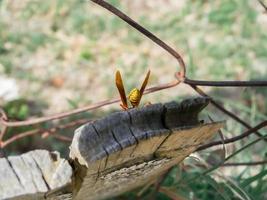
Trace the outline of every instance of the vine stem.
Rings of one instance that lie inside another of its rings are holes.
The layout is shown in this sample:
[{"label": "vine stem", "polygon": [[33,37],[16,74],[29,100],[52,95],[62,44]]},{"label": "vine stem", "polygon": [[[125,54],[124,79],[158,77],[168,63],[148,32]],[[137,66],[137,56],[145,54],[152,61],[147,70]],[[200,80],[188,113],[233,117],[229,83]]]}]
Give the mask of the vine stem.
[{"label": "vine stem", "polygon": [[46,129],[36,129],[28,131],[23,132],[13,136],[5,141],[2,142],[2,148],[3,148],[16,141],[25,137],[33,135],[42,134],[43,139],[44,138],[50,136],[51,136],[63,141],[70,141],[70,138],[61,135],[55,134],[58,130],[60,130],[73,127],[76,126],[92,121],[93,120],[84,119],[81,119],[67,123],[66,124],[53,127]]},{"label": "vine stem", "polygon": [[[215,101],[208,95],[202,90],[198,87],[195,85],[190,85],[196,92],[202,96],[207,97],[211,98],[210,99],[211,104],[233,119],[236,120],[236,121],[244,126],[249,129],[252,129],[252,127],[246,122],[240,118],[235,114],[232,112],[228,110],[224,107]],[[262,134],[257,131],[253,132],[259,137],[262,137]],[[264,140],[267,141],[266,137]]]},{"label": "vine stem", "polygon": [[175,58],[178,62],[181,68],[180,71],[180,75],[181,77],[185,77],[186,73],[186,68],[185,63],[181,55],[175,50],[160,39],[155,35],[139,24],[132,19],[121,11],[113,6],[107,2],[103,0],[90,0],[93,2],[108,10],[109,11],[120,18],[134,28],[143,34],[154,42],[165,50]]},{"label": "vine stem", "polygon": [[[267,126],[267,120],[265,121],[260,123],[256,126],[237,136],[227,139],[226,139],[223,141],[217,141],[211,142],[207,144],[201,146],[196,150],[199,151],[215,146],[223,144],[227,144],[232,143],[236,141],[240,140],[248,136],[258,130],[262,128]],[[261,137],[263,137],[262,135]]]},{"label": "vine stem", "polygon": [[223,167],[227,167],[230,166],[228,167],[243,166],[252,166],[259,165],[263,165],[267,164],[267,160],[261,160],[263,161],[248,162],[232,163],[225,163],[221,166]]},{"label": "vine stem", "polygon": [[191,85],[203,86],[220,87],[266,87],[267,85],[267,80],[257,81],[212,81],[194,80],[186,78],[184,79],[184,83]]}]

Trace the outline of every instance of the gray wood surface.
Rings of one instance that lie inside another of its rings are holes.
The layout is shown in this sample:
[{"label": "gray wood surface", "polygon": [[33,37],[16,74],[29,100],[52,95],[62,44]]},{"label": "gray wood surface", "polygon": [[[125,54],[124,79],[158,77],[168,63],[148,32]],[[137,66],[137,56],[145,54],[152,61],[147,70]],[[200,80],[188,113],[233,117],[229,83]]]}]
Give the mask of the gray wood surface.
[{"label": "gray wood surface", "polygon": [[71,184],[72,169],[68,161],[64,159],[60,158],[58,153],[51,153],[45,150],[36,150],[17,156],[11,156],[7,158],[0,158],[0,199],[19,199],[23,200],[30,199],[49,199],[47,195],[49,191],[50,192],[59,188],[61,190]]},{"label": "gray wood surface", "polygon": [[[160,177],[164,172],[174,165],[179,163],[197,148],[201,143],[205,142],[212,137],[217,130],[222,127],[222,123],[212,123],[210,124],[200,125],[193,128],[184,129],[175,131],[168,136],[157,136],[142,141],[134,148],[128,147],[121,151],[111,155],[104,159],[96,161],[98,162],[87,163],[87,166],[78,171],[81,175],[83,183],[79,183],[80,190],[74,193],[75,199],[103,199],[114,196],[141,186]],[[192,137],[193,135],[193,139],[189,139]]]},{"label": "gray wood surface", "polygon": [[76,130],[70,149],[70,156],[74,161],[74,166],[79,166],[77,172],[82,178],[75,183],[79,189],[74,192],[75,198],[80,200],[85,199],[103,199],[117,195],[143,185],[148,182],[157,178],[169,168],[174,165],[180,162],[197,148],[201,144],[205,142],[209,139],[222,127],[223,123],[219,122],[204,124],[198,119],[199,112],[209,103],[209,99],[205,98],[195,98],[182,101],[180,104],[173,102],[162,104],[155,104],[140,108],[117,112],[91,123],[86,124]]},{"label": "gray wood surface", "polygon": [[198,116],[199,112],[209,103],[209,99],[205,98],[194,98],[180,102],[182,103],[171,102],[164,104],[155,104],[143,107],[116,112],[109,115],[92,123],[87,123],[76,130],[74,136],[70,149],[70,156],[69,160],[61,159],[58,153],[51,153],[45,150],[35,150],[19,156],[12,156],[0,159],[0,199],[67,199],[88,200],[103,199],[118,195],[122,193],[141,186],[155,180],[162,174],[171,167],[179,163],[197,148],[201,144],[208,141],[222,126],[223,122],[203,123]]},{"label": "gray wood surface", "polygon": [[80,149],[80,153],[87,163],[101,159],[115,152],[120,151],[125,148],[138,143],[139,141],[163,134],[165,135],[171,132],[172,129],[183,129],[200,124],[198,120],[198,114],[209,102],[209,98],[202,98],[198,98],[188,99],[183,101],[179,104],[175,102],[172,102],[164,104],[154,104],[144,107],[132,109],[125,111],[116,112],[104,118],[97,120],[92,123],[88,123],[76,130],[74,140],[70,148],[74,151]]}]

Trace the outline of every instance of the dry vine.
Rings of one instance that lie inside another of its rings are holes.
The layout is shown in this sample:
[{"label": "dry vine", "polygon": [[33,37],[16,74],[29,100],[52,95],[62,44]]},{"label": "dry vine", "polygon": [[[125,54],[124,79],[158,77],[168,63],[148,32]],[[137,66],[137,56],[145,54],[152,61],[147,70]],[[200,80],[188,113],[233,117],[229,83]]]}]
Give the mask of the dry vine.
[{"label": "dry vine", "polygon": [[[203,96],[209,96],[202,91],[198,86],[227,87],[267,87],[267,80],[249,81],[212,81],[192,80],[186,76],[186,65],[181,55],[176,51],[152,33],[125,14],[110,4],[103,0],[90,0],[93,2],[101,6],[120,18],[141,33],[165,50],[177,60],[180,67],[180,71],[174,73],[176,79],[169,83],[159,85],[146,89],[144,94],[147,94],[170,88],[175,87],[181,83],[188,84],[198,93]],[[0,109],[0,124],[3,126],[0,134],[0,149],[3,148],[17,140],[32,135],[40,134],[44,137],[52,136],[63,141],[71,141],[71,138],[56,134],[57,130],[68,128],[82,124],[90,120],[81,119],[62,125],[57,125],[49,129],[37,129],[17,134],[6,140],[3,140],[8,128],[13,127],[17,127],[28,126],[68,117],[87,111],[91,111],[105,106],[119,102],[120,98],[116,98],[99,102],[84,107],[53,115],[22,121],[10,121],[4,110]],[[264,139],[267,141],[266,137],[257,131],[267,125],[267,122],[265,121],[254,127],[253,127],[233,113],[226,109],[214,100],[211,97],[211,102],[215,107],[247,128],[249,129],[242,134],[224,141],[225,144],[237,141],[246,137],[252,133],[256,134],[260,139]],[[198,150],[206,149],[216,145],[221,145],[223,141],[215,141],[201,146]],[[265,163],[267,161],[257,162],[251,163],[251,165]],[[236,165],[233,163],[225,164],[224,165],[231,166]],[[245,164],[250,165],[247,163],[240,163],[240,165]]]}]

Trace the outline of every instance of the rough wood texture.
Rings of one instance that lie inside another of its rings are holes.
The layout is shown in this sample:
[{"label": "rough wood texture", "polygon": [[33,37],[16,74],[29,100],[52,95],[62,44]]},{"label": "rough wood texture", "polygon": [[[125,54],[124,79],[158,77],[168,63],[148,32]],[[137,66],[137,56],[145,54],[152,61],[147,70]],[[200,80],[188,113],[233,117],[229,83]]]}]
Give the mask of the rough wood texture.
[{"label": "rough wood texture", "polygon": [[104,118],[91,123],[86,124],[76,130],[73,141],[70,147],[70,155],[76,168],[76,176],[81,177],[75,181],[75,189],[74,193],[75,199],[103,199],[117,195],[142,185],[156,178],[172,166],[180,162],[197,148],[201,143],[205,142],[212,137],[215,132],[222,127],[222,123],[218,123],[202,124],[198,119],[198,114],[208,103],[210,99],[204,98],[196,98],[183,101],[179,104],[172,102],[165,104],[156,104],[145,107],[114,113]]},{"label": "rough wood texture", "polygon": [[143,185],[157,178],[168,169],[174,165],[180,162],[191,153],[202,143],[210,139],[219,128],[221,128],[223,123],[219,122],[205,124],[198,119],[198,114],[208,103],[210,99],[204,98],[196,98],[183,101],[179,104],[172,102],[164,104],[155,104],[145,107],[132,109],[111,114],[104,118],[84,125],[76,130],[70,149],[70,160],[68,161],[59,157],[59,153],[53,153],[43,150],[35,150],[19,156],[12,156],[0,159],[0,200],[5,199],[20,199],[24,200],[43,199],[75,199],[79,200],[102,199],[118,195],[122,193]]},{"label": "rough wood texture", "polygon": [[[50,199],[48,193],[59,189],[67,193],[67,188],[71,185],[72,169],[70,165],[67,160],[60,158],[58,153],[50,153],[45,150],[35,150],[19,156],[11,156],[7,158],[0,158],[0,199],[16,199],[20,200],[37,199]],[[58,194],[58,200],[60,198],[60,194]],[[55,195],[52,199],[56,199]]]},{"label": "rough wood texture", "polygon": [[76,156],[80,163],[85,165],[92,162],[99,160],[115,152],[120,151],[125,148],[139,143],[140,141],[157,136],[165,136],[169,134],[172,129],[184,129],[195,126],[199,124],[198,117],[199,112],[209,103],[209,98],[195,98],[182,101],[180,104],[175,102],[171,102],[164,104],[153,104],[145,107],[132,109],[125,111],[116,112],[102,119],[94,121],[95,122],[85,124],[75,131],[75,135],[71,147],[70,157]]}]

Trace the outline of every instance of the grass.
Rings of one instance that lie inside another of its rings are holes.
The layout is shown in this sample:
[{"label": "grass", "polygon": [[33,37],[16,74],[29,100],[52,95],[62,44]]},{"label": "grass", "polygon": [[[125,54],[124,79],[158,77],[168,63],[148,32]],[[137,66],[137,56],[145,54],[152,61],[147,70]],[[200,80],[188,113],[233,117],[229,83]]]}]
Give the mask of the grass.
[{"label": "grass", "polygon": [[[15,101],[7,102],[0,97],[0,102],[12,117],[22,119],[29,117],[33,107],[28,105],[28,101],[43,102],[47,107],[40,106],[40,115],[46,115],[63,111],[116,96],[117,92],[114,83],[115,70],[120,69],[128,92],[133,87],[139,86],[148,68],[152,71],[150,85],[167,82],[173,79],[173,73],[177,67],[177,63],[162,50],[120,20],[103,9],[87,1],[61,0],[40,2],[31,0],[21,2],[19,5],[12,1],[2,0],[0,4],[0,69],[1,75],[16,79],[20,89],[20,96]],[[259,23],[259,17],[265,15],[259,11],[256,1],[235,0],[179,1],[172,0],[167,3],[150,1],[136,3],[114,0],[109,2],[123,10],[158,36],[181,52],[187,64],[188,76],[193,79],[216,80],[241,80],[266,79],[267,38],[265,24]],[[162,186],[169,188],[169,192],[188,199],[266,199],[266,166],[253,167],[221,168],[209,174],[203,174],[207,167],[188,159],[186,169],[177,166],[168,176]],[[212,96],[248,122],[253,126],[266,119],[267,111],[266,88],[241,89],[215,89],[205,88]],[[143,102],[161,102],[180,99],[195,93],[187,88],[181,87],[157,93],[144,98]],[[235,156],[231,161],[235,162],[262,159],[266,157],[265,142],[262,141]],[[217,120],[227,119],[225,130],[223,130],[226,138],[244,131],[243,127],[210,107],[207,113]],[[18,147],[12,146],[10,153],[16,153],[34,148],[30,138],[25,138]],[[66,153],[67,146],[50,139],[50,147],[42,142],[37,145]],[[119,108],[117,105],[108,110],[87,114],[77,117],[98,117]],[[229,153],[233,152],[256,138],[252,136],[228,149]],[[128,199],[136,199],[136,190],[123,196]],[[148,198],[154,188],[150,188],[143,194],[142,198]],[[169,199],[166,194],[158,193],[156,199]],[[196,182],[187,182],[196,175],[202,177]],[[56,78],[63,80],[62,85],[53,84]],[[211,153],[202,153],[203,158]],[[260,133],[267,134],[266,129]],[[214,150],[211,154],[217,155]]]}]

